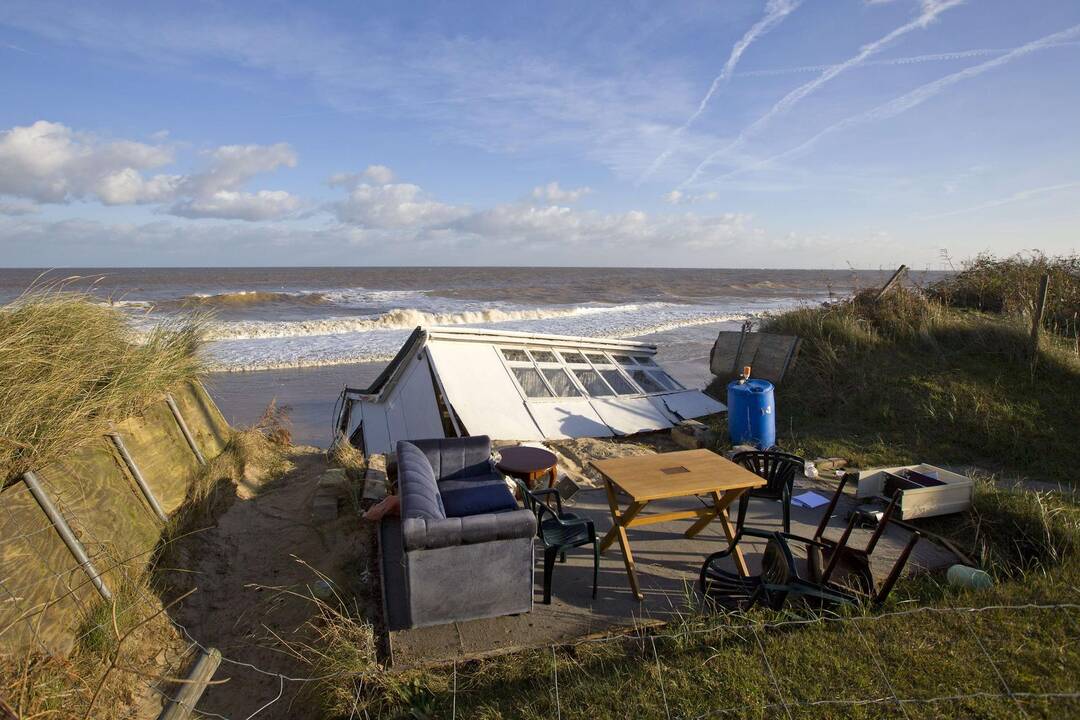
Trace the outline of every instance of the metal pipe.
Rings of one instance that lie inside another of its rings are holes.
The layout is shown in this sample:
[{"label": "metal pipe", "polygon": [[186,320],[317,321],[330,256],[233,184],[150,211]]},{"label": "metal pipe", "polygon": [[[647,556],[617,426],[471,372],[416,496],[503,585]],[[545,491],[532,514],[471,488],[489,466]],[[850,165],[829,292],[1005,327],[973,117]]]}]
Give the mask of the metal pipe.
[{"label": "metal pipe", "polygon": [[58,511],[42,487],[39,479],[33,471],[28,471],[23,474],[23,480],[28,489],[50,521],[69,550],[87,574],[101,596],[106,600],[112,601],[112,595],[88,555],[83,545],[74,534],[66,520]]},{"label": "metal pipe", "polygon": [[208,648],[201,651],[189,674],[176,696],[163,709],[157,720],[185,720],[193,715],[197,704],[221,662],[221,653],[215,648]]},{"label": "metal pipe", "polygon": [[123,459],[128,469],[142,493],[154,512],[163,523],[168,521],[168,517],[158,502],[151,489],[146,482],[134,460],[127,450],[119,433],[113,431],[109,436]]},{"label": "metal pipe", "polygon": [[199,449],[192,434],[189,429],[182,415],[171,394],[166,394],[166,400],[171,410],[174,417],[190,447],[194,453],[200,465],[205,465],[206,461]]}]

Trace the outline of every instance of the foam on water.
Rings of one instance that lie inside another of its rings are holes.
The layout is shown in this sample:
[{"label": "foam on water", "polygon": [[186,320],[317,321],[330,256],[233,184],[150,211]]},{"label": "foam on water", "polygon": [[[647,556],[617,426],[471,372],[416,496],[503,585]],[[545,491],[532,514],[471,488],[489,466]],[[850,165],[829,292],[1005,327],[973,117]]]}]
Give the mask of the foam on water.
[{"label": "foam on water", "polygon": [[208,359],[216,370],[258,370],[381,361],[392,358],[412,329],[418,325],[459,325],[593,337],[630,337],[677,328],[757,317],[773,310],[792,305],[792,301],[770,300],[727,305],[686,305],[667,303],[650,303],[562,308],[503,308],[435,314],[412,309],[397,309],[373,318],[337,318],[306,322],[278,323],[231,323],[215,328],[216,340],[208,345]]}]

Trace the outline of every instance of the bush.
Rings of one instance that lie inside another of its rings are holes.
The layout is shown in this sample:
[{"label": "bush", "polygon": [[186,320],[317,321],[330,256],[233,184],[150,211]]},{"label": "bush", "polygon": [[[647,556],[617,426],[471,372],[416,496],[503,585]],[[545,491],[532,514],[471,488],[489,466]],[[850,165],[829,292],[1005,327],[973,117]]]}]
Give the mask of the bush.
[{"label": "bush", "polygon": [[1027,256],[1018,254],[1005,259],[984,254],[964,263],[961,271],[952,277],[934,284],[928,290],[933,297],[953,307],[1030,317],[1041,278],[1048,273],[1051,277],[1044,319],[1046,327],[1055,333],[1076,338],[1080,329],[1080,255],[1050,256],[1036,252]]}]

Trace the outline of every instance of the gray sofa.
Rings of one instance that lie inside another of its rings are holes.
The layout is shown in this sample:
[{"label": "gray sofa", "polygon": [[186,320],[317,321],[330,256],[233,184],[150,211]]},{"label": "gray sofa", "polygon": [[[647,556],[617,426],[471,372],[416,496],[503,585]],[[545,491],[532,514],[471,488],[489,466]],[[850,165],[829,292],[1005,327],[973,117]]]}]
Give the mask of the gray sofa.
[{"label": "gray sofa", "polygon": [[531,611],[533,602],[533,584],[535,517],[529,509],[519,509],[492,461],[488,436],[403,442],[397,444],[398,490],[401,497],[401,517],[387,517],[380,523],[380,548],[386,621],[391,629],[413,628]]}]

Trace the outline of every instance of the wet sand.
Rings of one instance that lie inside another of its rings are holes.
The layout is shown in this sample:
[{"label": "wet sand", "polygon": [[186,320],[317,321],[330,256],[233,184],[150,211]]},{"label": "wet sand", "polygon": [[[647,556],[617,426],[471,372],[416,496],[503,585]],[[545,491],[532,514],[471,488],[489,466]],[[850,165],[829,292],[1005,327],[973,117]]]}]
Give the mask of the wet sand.
[{"label": "wet sand", "polygon": [[[333,436],[332,420],[335,402],[344,387],[366,387],[378,374],[386,363],[376,362],[319,367],[247,372],[214,373],[207,377],[207,386],[228,421],[235,426],[249,425],[259,419],[271,399],[289,409],[294,443],[327,448]],[[658,360],[677,379],[688,387],[702,388],[712,379],[709,370],[709,353],[717,331],[739,329],[740,323],[725,322],[667,330],[631,339],[658,344]]]}]

